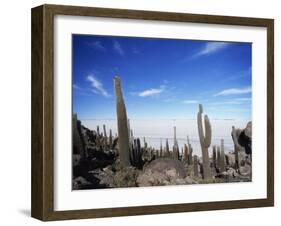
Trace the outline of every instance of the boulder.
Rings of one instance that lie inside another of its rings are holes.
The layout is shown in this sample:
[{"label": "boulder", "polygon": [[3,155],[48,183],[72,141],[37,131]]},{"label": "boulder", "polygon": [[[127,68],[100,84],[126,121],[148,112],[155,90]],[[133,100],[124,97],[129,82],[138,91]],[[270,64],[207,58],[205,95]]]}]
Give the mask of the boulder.
[{"label": "boulder", "polygon": [[160,158],[153,161],[145,167],[144,171],[139,174],[136,181],[138,186],[152,186],[167,185],[190,184],[194,183],[196,182],[186,175],[186,171],[184,167],[183,163],[178,160],[174,159],[166,158]]}]

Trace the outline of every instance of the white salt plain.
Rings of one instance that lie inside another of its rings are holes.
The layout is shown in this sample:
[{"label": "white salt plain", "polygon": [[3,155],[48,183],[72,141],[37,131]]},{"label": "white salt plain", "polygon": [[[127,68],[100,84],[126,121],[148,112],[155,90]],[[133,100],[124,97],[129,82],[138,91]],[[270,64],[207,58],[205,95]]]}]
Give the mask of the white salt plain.
[{"label": "white salt plain", "polygon": [[[201,151],[198,134],[197,123],[197,119],[139,119],[135,120],[130,118],[130,127],[133,131],[133,136],[141,139],[141,143],[143,146],[143,139],[144,137],[149,146],[159,149],[161,138],[163,147],[165,146],[166,139],[170,140],[169,141],[170,149],[172,148],[173,142],[173,127],[176,126],[177,138],[180,150],[187,141],[187,136],[189,136],[190,142],[193,147],[194,153],[201,156]],[[232,126],[242,129],[246,127],[248,121],[244,120],[226,119],[225,120],[219,119],[214,120],[210,119],[212,128],[212,145],[220,145],[220,140],[224,138],[225,152],[229,152],[233,150],[233,143],[231,135]],[[106,125],[107,133],[109,135],[109,129],[113,130],[112,131],[113,135],[117,134],[117,121],[112,119],[99,119],[95,120],[91,119],[92,120],[81,120],[83,125],[92,130],[96,130],[97,126],[99,126],[101,132],[103,129],[103,125]],[[209,152],[211,152],[213,148],[209,148]]]}]

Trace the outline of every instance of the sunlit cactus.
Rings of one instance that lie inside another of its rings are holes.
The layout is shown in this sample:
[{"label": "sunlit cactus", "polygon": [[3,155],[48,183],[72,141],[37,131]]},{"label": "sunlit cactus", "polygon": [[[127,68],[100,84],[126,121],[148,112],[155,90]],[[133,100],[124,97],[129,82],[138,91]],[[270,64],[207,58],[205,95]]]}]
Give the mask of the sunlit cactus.
[{"label": "sunlit cactus", "polygon": [[199,111],[197,117],[198,130],[201,148],[202,152],[203,168],[203,177],[204,179],[208,179],[211,178],[211,174],[209,156],[208,149],[211,143],[211,135],[212,137],[211,125],[209,119],[207,115],[204,116],[204,125],[205,130],[203,128],[202,116],[203,112],[203,108],[201,104],[199,104]]},{"label": "sunlit cactus", "polygon": [[217,157],[216,161],[216,165],[218,169],[220,169],[221,159],[221,155],[220,148],[218,145],[216,148],[216,159]]},{"label": "sunlit cactus", "polygon": [[174,126],[174,138],[173,153],[173,158],[178,160],[179,158],[179,149],[177,140],[176,135],[176,126]]},{"label": "sunlit cactus", "polygon": [[216,147],[217,146],[213,145],[213,151],[212,155],[213,167],[216,168],[216,167],[217,163],[216,165],[217,161],[216,148]]},{"label": "sunlit cactus", "polygon": [[225,160],[224,144],[224,140],[222,139],[221,139],[221,147],[220,154],[221,152],[220,157],[220,171],[222,172],[226,171]]},{"label": "sunlit cactus", "polygon": [[126,167],[130,165],[129,155],[130,155],[129,133],[128,126],[128,122],[125,104],[124,101],[121,88],[121,83],[120,78],[116,76],[115,78],[114,76],[114,83],[116,99],[117,122],[118,126],[118,141],[119,151],[120,161],[121,165]]},{"label": "sunlit cactus", "polygon": [[194,161],[193,166],[194,176],[197,177],[199,176],[198,165],[199,167],[198,162],[198,156],[196,155],[194,155]]},{"label": "sunlit cactus", "polygon": [[160,138],[160,157],[163,157],[163,149],[162,142],[162,138]]},{"label": "sunlit cactus", "polygon": [[109,143],[110,149],[112,149],[113,143],[112,131],[110,128],[109,133]]},{"label": "sunlit cactus", "polygon": [[241,131],[240,129],[235,129],[234,125],[233,127],[232,125],[232,130],[231,135],[234,143],[234,147],[235,161],[235,169],[239,170],[239,151],[240,151],[244,148],[242,147],[241,147],[238,141],[239,133],[240,135]]},{"label": "sunlit cactus", "polygon": [[166,150],[165,155],[168,157],[170,154],[169,147],[169,143],[167,138],[166,140]]}]

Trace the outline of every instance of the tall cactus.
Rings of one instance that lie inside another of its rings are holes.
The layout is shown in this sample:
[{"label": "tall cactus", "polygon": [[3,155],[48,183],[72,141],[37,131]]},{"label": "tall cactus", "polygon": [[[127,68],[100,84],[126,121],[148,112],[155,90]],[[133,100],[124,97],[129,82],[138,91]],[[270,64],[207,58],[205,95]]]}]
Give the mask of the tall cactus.
[{"label": "tall cactus", "polygon": [[203,177],[204,179],[208,179],[211,178],[210,162],[209,157],[208,149],[211,143],[211,135],[212,137],[211,125],[209,119],[207,115],[204,116],[205,134],[204,133],[202,122],[202,120],[203,108],[201,104],[199,104],[199,111],[197,117],[198,130],[201,148],[202,152],[203,168]]},{"label": "tall cactus", "polygon": [[241,131],[240,129],[236,129],[234,128],[236,127],[232,126],[232,130],[231,135],[233,140],[234,146],[235,163],[235,169],[239,170],[239,150],[240,152],[243,148],[240,145],[238,141],[239,133],[240,135]]},{"label": "tall cactus", "polygon": [[193,163],[194,176],[197,177],[199,176],[198,167],[198,159],[197,155],[194,155],[194,165]]},{"label": "tall cactus", "polygon": [[220,157],[220,171],[222,172],[226,171],[225,160],[224,144],[224,140],[222,139],[221,139],[221,150],[220,154],[221,152]]},{"label": "tall cactus", "polygon": [[165,154],[168,158],[170,154],[169,147],[169,143],[167,138],[166,141],[166,152]]},{"label": "tall cactus", "polygon": [[193,156],[192,158],[193,153],[193,149],[191,144],[190,141],[189,136],[187,136],[187,140],[188,150],[188,164],[191,165],[193,161]]},{"label": "tall cactus", "polygon": [[212,155],[213,163],[213,167],[216,168],[216,163],[217,159],[216,154],[216,147],[217,146],[213,145],[213,151]]},{"label": "tall cactus", "polygon": [[176,126],[174,126],[174,138],[173,153],[173,158],[178,160],[179,158],[179,149],[177,140],[176,135]]},{"label": "tall cactus", "polygon": [[108,146],[108,141],[106,129],[106,125],[103,125],[103,132],[104,130],[103,135],[104,133],[103,142],[103,147],[106,151]]},{"label": "tall cactus", "polygon": [[160,138],[160,157],[163,157],[163,151],[162,142],[162,138]]},{"label": "tall cactus", "polygon": [[119,151],[120,161],[121,165],[125,167],[130,166],[130,158],[129,160],[130,152],[129,133],[128,126],[128,122],[125,104],[124,101],[121,89],[121,83],[120,78],[116,76],[115,78],[114,76],[114,83],[116,99],[117,123],[118,121],[118,134],[119,138],[118,139]]},{"label": "tall cactus", "polygon": [[110,149],[112,149],[113,143],[112,131],[110,128],[109,135],[109,143]]},{"label": "tall cactus", "polygon": [[188,147],[185,143],[184,145],[184,160],[188,162],[189,152]]},{"label": "tall cactus", "polygon": [[217,152],[217,156],[216,154],[217,159],[216,163],[217,165],[217,167],[220,171],[221,157],[220,146],[217,146],[216,148]]}]

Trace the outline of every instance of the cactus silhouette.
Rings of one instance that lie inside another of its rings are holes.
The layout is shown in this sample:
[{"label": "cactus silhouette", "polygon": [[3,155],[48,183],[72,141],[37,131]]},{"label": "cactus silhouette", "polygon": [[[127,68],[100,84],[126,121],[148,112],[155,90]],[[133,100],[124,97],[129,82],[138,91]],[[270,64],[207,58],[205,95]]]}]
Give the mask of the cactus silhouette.
[{"label": "cactus silhouette", "polygon": [[222,172],[226,171],[225,160],[224,144],[224,141],[225,140],[221,139],[221,148],[220,153],[221,151],[220,158],[220,168],[221,172]]},{"label": "cactus silhouette", "polygon": [[194,165],[193,163],[194,176],[197,177],[199,176],[198,167],[198,159],[197,155],[194,155]]},{"label": "cactus silhouette", "polygon": [[114,79],[114,83],[116,99],[117,122],[118,126],[118,142],[119,150],[120,162],[122,166],[127,167],[125,166],[130,166],[130,161],[129,156],[130,158],[130,144],[129,137],[128,122],[125,104],[124,101],[121,88],[121,82],[119,77],[115,76]]},{"label": "cactus silhouette", "polygon": [[210,178],[211,176],[210,163],[208,149],[211,143],[211,135],[212,137],[211,125],[209,119],[207,115],[204,116],[205,134],[204,133],[202,120],[203,108],[201,104],[199,104],[199,111],[197,116],[197,120],[198,130],[201,148],[202,152],[203,168],[203,178],[206,179]]},{"label": "cactus silhouette", "polygon": [[231,135],[233,140],[234,146],[235,162],[235,169],[239,170],[239,151],[240,151],[244,148],[242,147],[241,147],[238,141],[239,133],[240,135],[241,131],[240,129],[236,129],[234,128],[236,127],[232,126],[232,130]]}]

